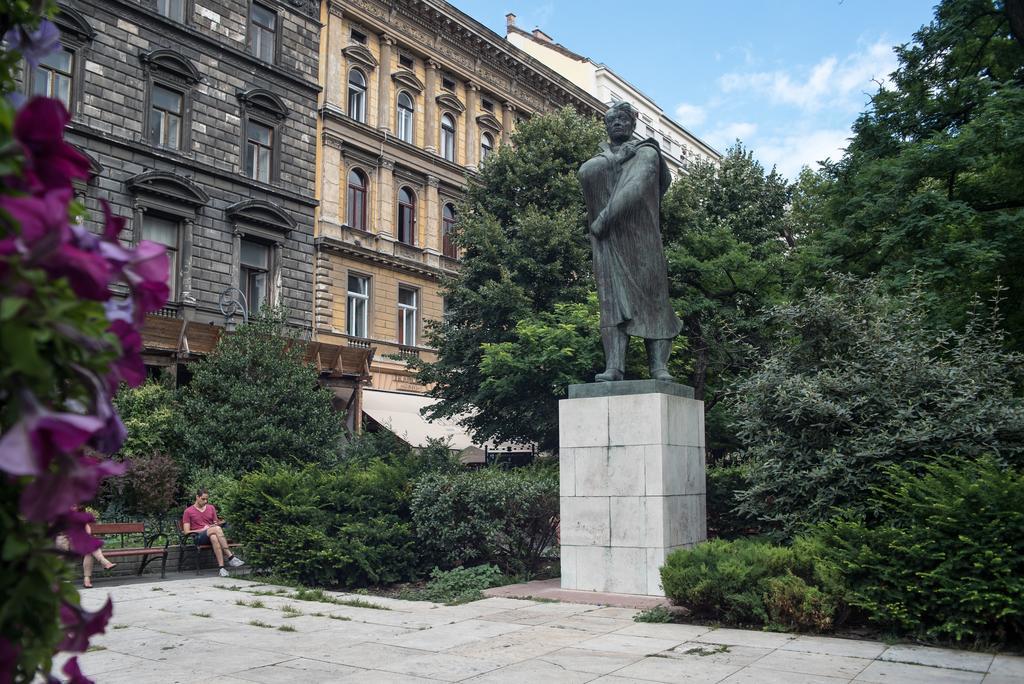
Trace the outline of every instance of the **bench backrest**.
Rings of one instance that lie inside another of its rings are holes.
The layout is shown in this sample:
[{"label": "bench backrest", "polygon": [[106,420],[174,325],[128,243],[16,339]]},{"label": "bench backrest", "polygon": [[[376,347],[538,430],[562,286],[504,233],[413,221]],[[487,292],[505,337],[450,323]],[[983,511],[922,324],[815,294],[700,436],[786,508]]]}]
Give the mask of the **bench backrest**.
[{"label": "bench backrest", "polygon": [[109,523],[105,524],[99,523],[94,523],[89,526],[93,535],[121,534],[144,533],[144,523],[139,522],[137,523]]}]

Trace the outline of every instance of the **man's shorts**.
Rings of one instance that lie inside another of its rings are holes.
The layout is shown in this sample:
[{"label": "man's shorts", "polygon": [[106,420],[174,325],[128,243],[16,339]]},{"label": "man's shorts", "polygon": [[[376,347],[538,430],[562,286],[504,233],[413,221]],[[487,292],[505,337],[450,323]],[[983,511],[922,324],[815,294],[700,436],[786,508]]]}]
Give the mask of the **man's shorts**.
[{"label": "man's shorts", "polygon": [[195,543],[197,547],[204,545],[210,545],[210,541],[209,539],[208,532],[205,530],[200,532],[196,536]]}]

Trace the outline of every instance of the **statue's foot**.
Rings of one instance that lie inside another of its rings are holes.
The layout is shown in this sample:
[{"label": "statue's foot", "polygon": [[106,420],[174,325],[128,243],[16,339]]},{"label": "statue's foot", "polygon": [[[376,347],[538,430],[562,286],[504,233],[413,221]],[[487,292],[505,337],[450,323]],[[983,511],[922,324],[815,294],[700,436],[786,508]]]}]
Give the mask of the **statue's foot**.
[{"label": "statue's foot", "polygon": [[658,369],[651,369],[651,375],[652,379],[659,381],[670,382],[674,382],[675,380],[673,376],[664,368]]},{"label": "statue's foot", "polygon": [[619,381],[623,379],[623,372],[617,369],[607,369],[607,370],[595,376],[595,382],[602,382]]}]

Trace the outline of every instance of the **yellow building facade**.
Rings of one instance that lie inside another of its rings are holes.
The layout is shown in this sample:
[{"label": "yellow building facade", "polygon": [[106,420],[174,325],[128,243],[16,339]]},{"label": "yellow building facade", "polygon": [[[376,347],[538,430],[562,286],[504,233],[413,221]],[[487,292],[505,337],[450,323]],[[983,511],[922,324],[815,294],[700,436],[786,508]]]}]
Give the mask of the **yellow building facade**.
[{"label": "yellow building facade", "polygon": [[407,357],[433,358],[433,350],[425,346],[425,325],[443,316],[440,279],[458,270],[458,255],[446,236],[465,184],[491,150],[506,143],[519,120],[567,105],[598,117],[606,108],[601,102],[449,4],[435,0],[323,0],[321,12],[319,128],[314,290],[314,333],[318,341],[377,349],[371,369],[374,389],[423,393],[406,364]]}]

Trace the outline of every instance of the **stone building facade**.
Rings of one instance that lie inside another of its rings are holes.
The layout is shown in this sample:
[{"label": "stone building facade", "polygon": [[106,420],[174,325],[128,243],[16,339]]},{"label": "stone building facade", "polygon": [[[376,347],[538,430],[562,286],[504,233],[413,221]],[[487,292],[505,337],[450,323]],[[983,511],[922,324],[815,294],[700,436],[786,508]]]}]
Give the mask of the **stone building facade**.
[{"label": "stone building facade", "polygon": [[116,213],[129,219],[125,239],[148,239],[165,243],[172,257],[171,300],[163,315],[199,322],[225,323],[219,300],[245,297],[250,311],[268,302],[285,308],[292,325],[311,330],[312,319],[319,40],[318,0],[61,0],[57,22],[62,31],[64,49],[24,77],[25,90],[63,98],[73,116],[66,138],[91,157],[96,175],[78,188],[96,230],[102,220],[101,200],[109,202]]},{"label": "stone building facade", "polygon": [[556,42],[539,28],[529,32],[517,27],[515,14],[506,14],[506,39],[513,45],[563,75],[572,82],[607,105],[622,100],[630,102],[639,113],[636,136],[657,139],[674,178],[685,172],[690,165],[698,160],[717,162],[722,158],[719,152],[675,121],[651,98],[606,65],[576,53]]},{"label": "stone building facade", "polygon": [[372,369],[375,389],[422,392],[401,357],[432,355],[424,343],[424,325],[443,316],[440,279],[458,268],[458,254],[447,237],[463,187],[490,151],[507,142],[519,120],[568,105],[597,117],[606,109],[601,102],[449,4],[440,0],[324,0],[321,6],[321,81],[318,198],[314,311],[317,340],[378,348]]}]

